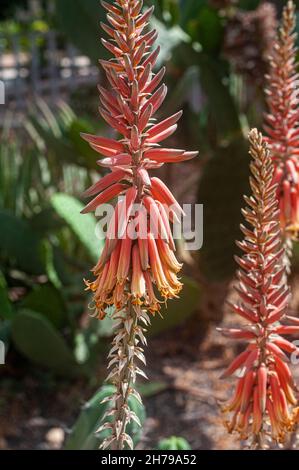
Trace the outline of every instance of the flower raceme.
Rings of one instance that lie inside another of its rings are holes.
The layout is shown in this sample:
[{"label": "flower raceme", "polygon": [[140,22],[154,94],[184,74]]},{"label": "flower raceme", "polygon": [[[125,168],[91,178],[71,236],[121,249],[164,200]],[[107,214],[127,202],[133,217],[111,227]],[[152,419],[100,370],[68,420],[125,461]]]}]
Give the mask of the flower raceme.
[{"label": "flower raceme", "polygon": [[282,228],[293,238],[297,238],[299,227],[299,139],[299,101],[298,92],[299,76],[297,72],[296,59],[297,49],[295,45],[297,36],[294,32],[296,27],[295,4],[290,0],[284,8],[282,24],[277,37],[270,60],[270,70],[267,79],[266,97],[268,108],[268,114],[266,114],[264,128],[267,134],[267,141],[270,147],[275,169],[274,174],[274,183],[278,184],[277,188],[279,201]]},{"label": "flower raceme", "polygon": [[250,153],[252,157],[250,183],[253,195],[245,198],[247,206],[243,211],[244,218],[250,227],[241,225],[241,229],[245,236],[243,241],[237,243],[244,255],[236,258],[240,268],[237,273],[238,282],[236,289],[240,301],[229,305],[233,311],[247,322],[241,328],[221,329],[224,336],[249,342],[246,349],[236,358],[224,373],[223,378],[237,373],[238,381],[233,398],[223,408],[223,412],[231,414],[231,419],[226,422],[229,432],[238,431],[242,439],[252,438],[254,444],[261,444],[263,436],[271,430],[272,439],[279,442],[283,441],[287,432],[291,430],[293,423],[292,409],[296,404],[296,389],[288,363],[288,354],[298,353],[296,346],[281,335],[299,334],[299,321],[287,315],[289,289],[285,282],[285,269],[282,264],[283,252],[279,220],[278,202],[276,196],[277,189],[273,182],[273,167],[268,146],[255,128],[249,135],[251,147]]},{"label": "flower raceme", "polygon": [[146,307],[152,314],[160,310],[160,304],[154,292],[153,282],[165,300],[176,297],[182,286],[176,275],[181,269],[181,265],[176,259],[174,253],[175,247],[170,227],[168,207],[164,206],[159,200],[154,200],[152,196],[147,195],[143,197],[140,204],[129,204],[131,210],[127,210],[128,197],[134,196],[137,192],[129,189],[124,199],[120,199],[116,206],[112,219],[108,228],[105,246],[99,261],[94,269],[96,280],[92,283],[87,283],[88,287],[93,291],[96,308],[99,318],[104,318],[107,307],[114,305],[118,311],[123,309],[129,297],[133,304]]},{"label": "flower raceme", "polygon": [[177,275],[181,268],[175,256],[175,247],[170,224],[176,222],[185,214],[165,184],[158,177],[150,177],[149,170],[159,168],[165,164],[185,161],[195,157],[198,153],[162,147],[161,143],[176,131],[181,112],[159,122],[153,118],[165,99],[167,91],[165,85],[160,85],[166,70],[154,71],[160,48],[152,49],[158,33],[147,28],[153,9],[142,10],[143,4],[142,0],[118,0],[113,3],[101,2],[106,11],[109,24],[101,25],[109,38],[102,43],[114,55],[109,61],[101,61],[110,85],[109,90],[99,86],[101,104],[100,111],[101,115],[120,137],[115,139],[83,134],[83,138],[102,156],[98,164],[112,171],[86,191],[86,196],[93,197],[82,213],[94,211],[102,205],[116,201],[108,227],[104,249],[97,264],[93,270],[95,277],[93,282],[85,282],[94,295],[95,316],[103,320],[109,306],[113,306],[115,334],[109,354],[109,374],[107,378],[115,387],[115,392],[104,400],[109,402],[109,407],[103,418],[103,422],[98,431],[109,430],[109,434],[100,445],[104,449],[121,450],[134,447],[133,441],[127,430],[127,426],[132,420],[141,425],[140,421],[130,405],[130,398],[134,398],[141,403],[141,398],[135,386],[137,375],[146,377],[139,364],[146,364],[143,348],[146,344],[145,331],[150,322],[149,312],[153,314],[159,311],[161,302],[178,295],[182,287]]},{"label": "flower raceme", "polygon": [[[95,311],[99,318],[104,318],[107,306],[114,305],[120,311],[130,298],[133,303],[145,306],[153,313],[159,310],[159,301],[155,296],[154,284],[164,300],[176,297],[182,286],[176,275],[181,267],[174,255],[175,248],[168,220],[175,221],[182,216],[183,211],[165,184],[159,178],[150,178],[148,170],[159,168],[166,163],[175,163],[192,159],[198,153],[161,147],[161,143],[176,131],[181,111],[158,123],[153,119],[166,97],[167,87],[161,83],[166,69],[154,72],[160,48],[151,49],[157,37],[156,31],[146,29],[153,10],[151,8],[142,13],[143,2],[139,0],[116,0],[114,4],[102,3],[107,12],[108,24],[101,24],[109,39],[102,39],[103,44],[114,57],[108,61],[100,60],[111,88],[99,87],[101,104],[100,112],[104,120],[121,136],[119,140],[84,134],[82,135],[92,148],[105,157],[97,161],[99,165],[112,171],[86,191],[86,196],[95,196],[82,212],[85,213],[96,210],[99,206],[119,197],[108,229],[105,247],[98,263],[93,270],[96,278],[95,282],[87,282],[87,288],[94,292]],[[146,226],[145,236],[139,237],[140,225]],[[129,236],[134,231],[136,236]],[[135,210],[136,203],[139,208]]]}]

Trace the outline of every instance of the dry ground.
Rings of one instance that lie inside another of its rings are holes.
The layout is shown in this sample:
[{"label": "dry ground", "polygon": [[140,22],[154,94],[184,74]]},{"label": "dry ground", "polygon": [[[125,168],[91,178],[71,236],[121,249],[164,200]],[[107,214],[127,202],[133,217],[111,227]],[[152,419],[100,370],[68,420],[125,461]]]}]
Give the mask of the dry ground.
[{"label": "dry ground", "polygon": [[[185,326],[170,331],[150,340],[147,353],[148,363],[147,373],[151,381],[165,384],[163,389],[145,399],[147,418],[142,439],[137,448],[142,449],[154,449],[160,439],[174,435],[181,436],[187,439],[193,449],[238,449],[242,446],[235,437],[228,434],[222,424],[222,418],[218,403],[228,398],[230,384],[218,378],[236,352],[231,347],[227,347],[227,343],[211,325],[206,333],[195,318]],[[88,385],[82,380],[74,382],[55,382],[45,374],[35,370],[29,375],[26,366],[15,369],[12,358],[9,372],[1,378],[0,399],[0,449],[58,449],[63,448],[64,437],[75,421],[79,408],[92,394],[100,380],[96,378],[93,385]],[[225,323],[231,323],[232,317],[226,317]],[[27,375],[24,379],[24,370]]]},{"label": "dry ground", "polygon": [[[238,448],[239,444],[226,433],[221,421],[221,415],[217,402],[225,399],[228,386],[218,379],[233,352],[226,348],[222,339],[212,327],[200,344],[196,339],[193,322],[190,335],[190,326],[173,330],[151,340],[147,351],[148,365],[147,373],[151,381],[165,384],[163,389],[145,399],[147,417],[142,440],[138,448],[154,449],[160,439],[174,435],[185,437],[194,449],[219,449]],[[62,448],[64,436],[72,426],[83,402],[91,396],[96,386],[97,379],[94,385],[87,386],[82,380],[74,383],[55,381],[46,374],[33,369],[29,375],[27,365],[14,367],[14,358],[10,358],[11,363],[4,377],[1,378],[0,397],[0,449],[49,449]],[[199,330],[198,338],[203,335]]]}]

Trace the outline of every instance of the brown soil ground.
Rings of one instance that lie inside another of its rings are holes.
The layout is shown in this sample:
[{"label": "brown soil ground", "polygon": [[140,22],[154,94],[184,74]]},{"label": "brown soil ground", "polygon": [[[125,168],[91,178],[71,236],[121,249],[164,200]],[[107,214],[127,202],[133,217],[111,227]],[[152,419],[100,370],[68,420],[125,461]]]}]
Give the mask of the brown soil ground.
[{"label": "brown soil ground", "polygon": [[[219,379],[221,373],[236,353],[212,326],[204,335],[195,319],[185,326],[171,331],[150,340],[147,352],[148,363],[147,374],[151,382],[164,382],[164,389],[144,399],[147,415],[142,439],[137,449],[154,449],[160,439],[176,435],[186,438],[193,449],[240,449],[242,445],[235,436],[229,435],[223,425],[219,404],[229,396],[230,383]],[[1,380],[0,397],[0,449],[58,449],[63,448],[64,437],[75,421],[80,407],[92,394],[101,379],[95,378],[93,385],[87,385],[82,380],[74,383],[46,381],[44,375],[39,377],[36,370],[24,378],[18,362],[18,374],[11,364],[11,376]],[[225,324],[230,323],[226,316]],[[198,327],[198,336],[194,333]],[[196,338],[203,337],[200,342]]]}]

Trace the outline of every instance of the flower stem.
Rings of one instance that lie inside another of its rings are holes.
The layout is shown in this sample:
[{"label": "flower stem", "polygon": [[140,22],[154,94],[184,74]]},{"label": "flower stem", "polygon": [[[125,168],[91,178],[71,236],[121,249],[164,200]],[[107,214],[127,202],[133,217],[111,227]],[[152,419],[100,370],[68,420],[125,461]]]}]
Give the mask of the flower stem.
[{"label": "flower stem", "polygon": [[149,318],[144,310],[134,304],[129,299],[126,311],[123,312],[115,317],[116,323],[116,330],[114,339],[112,343],[112,348],[108,356],[111,360],[109,365],[112,369],[107,379],[112,381],[116,388],[115,393],[110,397],[110,401],[113,402],[113,408],[108,411],[104,418],[112,415],[112,422],[107,422],[99,429],[111,429],[112,435],[103,442],[102,448],[110,447],[113,450],[124,450],[126,445],[133,450],[133,441],[127,432],[127,426],[131,421],[135,421],[139,426],[141,424],[135,412],[130,409],[129,399],[132,395],[142,404],[141,397],[135,388],[136,376],[141,375],[147,378],[143,371],[136,365],[138,360],[145,364],[145,359],[143,353],[143,349],[139,344],[145,344],[146,342],[144,335],[145,329],[141,322],[146,326],[149,324]]}]

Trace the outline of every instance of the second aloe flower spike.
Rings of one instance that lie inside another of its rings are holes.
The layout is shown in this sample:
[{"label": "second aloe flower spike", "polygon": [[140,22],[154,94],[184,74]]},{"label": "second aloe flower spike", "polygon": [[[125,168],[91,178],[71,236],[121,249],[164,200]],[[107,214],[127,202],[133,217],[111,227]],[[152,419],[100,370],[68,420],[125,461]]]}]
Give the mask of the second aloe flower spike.
[{"label": "second aloe flower spike", "polygon": [[222,333],[229,338],[244,340],[248,342],[246,349],[237,357],[224,373],[223,378],[237,374],[237,384],[233,398],[223,407],[223,411],[232,416],[226,422],[229,432],[238,431],[242,440],[251,438],[251,446],[262,448],[265,443],[265,438],[269,437],[278,442],[283,442],[288,431],[292,429],[294,422],[294,407],[297,403],[295,393],[296,389],[288,363],[291,353],[298,353],[298,348],[282,335],[299,335],[299,323],[298,319],[287,316],[289,289],[285,281],[285,269],[282,262],[284,253],[282,245],[279,217],[278,202],[276,198],[277,186],[273,184],[273,167],[269,150],[261,135],[254,128],[249,135],[251,148],[250,153],[252,157],[250,183],[253,195],[245,198],[247,206],[242,213],[248,225],[240,225],[245,237],[238,245],[243,252],[243,256],[236,258],[240,268],[237,273],[238,282],[236,288],[239,301],[230,305],[231,309],[245,321],[242,326],[232,329],[221,329]]}]

